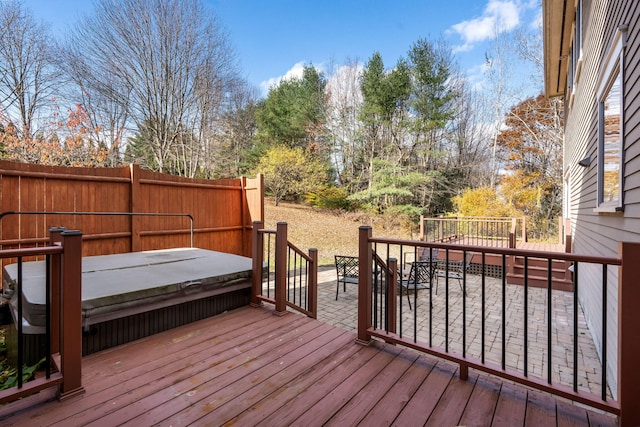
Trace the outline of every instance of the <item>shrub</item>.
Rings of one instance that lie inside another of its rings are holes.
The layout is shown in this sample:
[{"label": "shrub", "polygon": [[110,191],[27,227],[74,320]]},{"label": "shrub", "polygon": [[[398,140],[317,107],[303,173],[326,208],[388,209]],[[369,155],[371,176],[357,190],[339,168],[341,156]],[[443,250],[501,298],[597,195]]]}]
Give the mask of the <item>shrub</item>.
[{"label": "shrub", "polygon": [[354,203],[347,199],[348,193],[343,189],[338,187],[332,186],[320,190],[316,192],[307,194],[305,200],[307,203],[315,207],[331,209],[341,209],[346,211],[350,211],[354,209],[355,205]]}]

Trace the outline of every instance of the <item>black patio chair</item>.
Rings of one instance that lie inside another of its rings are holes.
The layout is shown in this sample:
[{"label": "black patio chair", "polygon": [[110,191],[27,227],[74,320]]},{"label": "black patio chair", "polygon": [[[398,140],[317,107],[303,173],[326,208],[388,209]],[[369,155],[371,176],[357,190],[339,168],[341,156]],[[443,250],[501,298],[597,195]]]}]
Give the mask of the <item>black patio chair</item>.
[{"label": "black patio chair", "polygon": [[409,293],[410,290],[416,293],[416,299],[418,290],[427,289],[431,286],[432,278],[434,271],[431,260],[427,261],[423,260],[421,261],[413,261],[411,264],[408,275],[406,277],[401,277],[399,281],[400,286],[406,291],[407,298],[410,310],[412,309]]},{"label": "black patio chair", "polygon": [[336,301],[338,298],[340,285],[342,282],[343,288],[343,292],[346,292],[346,283],[358,285],[359,263],[358,264],[359,259],[355,256],[351,256],[335,255],[335,262],[337,274],[337,278]]},{"label": "black patio chair", "polygon": [[[444,278],[457,279],[460,289],[464,292],[463,282],[465,271],[468,273],[471,262],[473,258],[473,254],[467,254],[464,260],[438,260],[437,265],[437,276]],[[438,283],[436,283],[436,296],[438,289]],[[465,291],[464,295],[467,295]]]}]

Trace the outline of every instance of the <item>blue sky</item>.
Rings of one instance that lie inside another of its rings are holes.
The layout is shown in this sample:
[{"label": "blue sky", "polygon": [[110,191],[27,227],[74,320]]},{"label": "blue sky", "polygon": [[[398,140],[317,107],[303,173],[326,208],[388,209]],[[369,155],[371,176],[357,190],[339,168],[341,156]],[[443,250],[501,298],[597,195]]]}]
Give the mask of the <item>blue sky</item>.
[{"label": "blue sky", "polygon": [[[421,37],[433,40],[441,38],[451,46],[461,67],[472,81],[481,81],[485,55],[497,30],[508,35],[517,26],[533,25],[540,17],[540,0],[295,0],[203,0],[204,4],[214,12],[227,31],[247,80],[265,93],[269,86],[284,76],[300,73],[303,64],[311,64],[326,72],[333,65],[339,66],[352,59],[365,63],[375,51],[379,51],[387,67],[393,67],[399,58],[405,56],[411,45]],[[48,23],[56,35],[60,35],[81,16],[92,12],[92,2],[87,0],[23,0],[23,4],[39,19]]]}]

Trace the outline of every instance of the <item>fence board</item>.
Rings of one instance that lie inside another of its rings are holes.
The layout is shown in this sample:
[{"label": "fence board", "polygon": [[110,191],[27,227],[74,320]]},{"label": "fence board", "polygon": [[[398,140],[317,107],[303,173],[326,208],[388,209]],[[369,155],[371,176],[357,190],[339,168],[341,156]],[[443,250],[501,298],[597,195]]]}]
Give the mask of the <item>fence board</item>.
[{"label": "fence board", "polygon": [[[209,180],[184,178],[145,170],[136,165],[113,168],[74,168],[37,165],[0,161],[0,195],[2,199],[0,211],[79,212],[174,213],[189,213],[194,219],[194,246],[207,249],[247,256],[251,255],[251,231],[253,221],[263,221],[264,215],[262,178]],[[0,249],[7,249],[45,244],[50,227],[57,226],[82,230],[84,237],[83,256],[191,246],[189,217],[104,216],[47,214],[43,215],[8,215],[0,219]]]}]

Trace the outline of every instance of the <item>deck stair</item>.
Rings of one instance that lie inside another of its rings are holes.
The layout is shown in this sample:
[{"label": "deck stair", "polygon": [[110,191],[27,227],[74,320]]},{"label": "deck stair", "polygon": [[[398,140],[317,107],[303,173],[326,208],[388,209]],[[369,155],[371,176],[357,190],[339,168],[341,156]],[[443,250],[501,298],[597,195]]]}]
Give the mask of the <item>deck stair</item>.
[{"label": "deck stair", "polygon": [[[527,272],[528,286],[547,288],[548,268],[548,263],[547,259],[529,257],[528,261]],[[573,291],[572,275],[568,270],[570,263],[560,260],[552,260],[552,286],[553,290]],[[507,284],[513,284],[524,285],[525,277],[525,260],[523,256],[514,256],[509,261],[509,265],[507,277]],[[531,243],[526,243],[522,245],[518,245],[518,249],[523,249],[550,252],[561,252],[565,249],[562,245]]]}]

